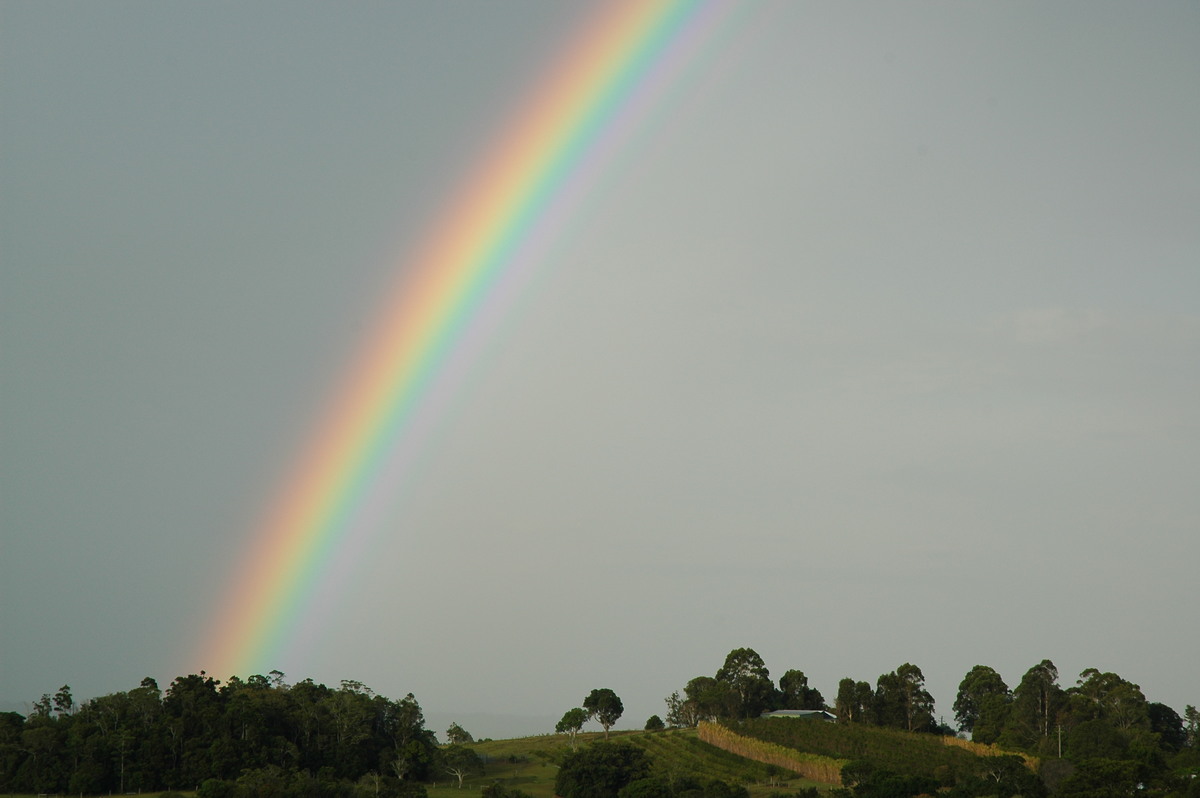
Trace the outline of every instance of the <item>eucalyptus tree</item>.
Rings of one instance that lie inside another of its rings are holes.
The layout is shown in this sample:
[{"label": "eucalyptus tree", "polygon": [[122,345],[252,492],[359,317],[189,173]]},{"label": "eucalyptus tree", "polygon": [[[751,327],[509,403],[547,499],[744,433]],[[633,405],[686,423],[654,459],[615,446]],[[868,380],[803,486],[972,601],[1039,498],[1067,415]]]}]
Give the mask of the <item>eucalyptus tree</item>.
[{"label": "eucalyptus tree", "polygon": [[906,662],[892,672],[879,676],[874,702],[876,718],[879,725],[905,729],[909,731],[931,731],[935,725],[933,715],[934,699],[924,687],[924,677],[919,667]]},{"label": "eucalyptus tree", "polygon": [[566,711],[561,719],[556,726],[555,732],[560,734],[564,733],[569,735],[572,750],[577,750],[576,735],[581,731],[582,727],[589,717],[588,713],[585,709],[576,707]]},{"label": "eucalyptus tree", "polygon": [[447,730],[447,741],[451,744],[468,744],[474,742],[473,736],[460,725],[456,722],[452,722]]},{"label": "eucalyptus tree", "polygon": [[994,697],[999,697],[1006,701],[1010,698],[1010,691],[999,673],[989,666],[976,665],[966,675],[960,684],[953,707],[960,729],[967,732],[973,732],[986,704]]},{"label": "eucalyptus tree", "polygon": [[774,691],[774,687],[764,662],[759,654],[750,648],[739,648],[731,651],[727,656],[723,666],[717,671],[715,679],[730,686],[735,700],[728,713],[736,717],[756,717],[771,706]]},{"label": "eucalyptus tree", "polygon": [[850,722],[871,722],[873,716],[874,692],[870,684],[865,681],[857,681],[847,676],[840,681],[834,708],[839,720]]},{"label": "eucalyptus tree", "polygon": [[1057,685],[1058,671],[1051,660],[1046,659],[1029,669],[1013,692],[1012,707],[1004,735],[1010,743],[1025,747],[1035,746],[1039,740],[1048,738],[1058,713],[1065,703],[1065,692]]},{"label": "eucalyptus tree", "polygon": [[1082,671],[1076,685],[1066,691],[1072,713],[1076,719],[1095,720],[1102,719],[1121,729],[1129,729],[1135,727],[1145,727],[1149,726],[1148,704],[1139,686],[1125,680],[1114,673],[1103,673],[1094,667]]}]

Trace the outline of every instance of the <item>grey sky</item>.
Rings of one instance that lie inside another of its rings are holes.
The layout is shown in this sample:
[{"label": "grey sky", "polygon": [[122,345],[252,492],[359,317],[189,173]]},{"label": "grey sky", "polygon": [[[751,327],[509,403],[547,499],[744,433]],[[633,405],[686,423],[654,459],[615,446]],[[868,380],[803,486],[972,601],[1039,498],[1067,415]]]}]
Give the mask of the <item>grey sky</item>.
[{"label": "grey sky", "polygon": [[[1115,671],[1177,710],[1200,701],[1195,604],[1200,537],[1200,9],[1195,3],[771,4],[742,6],[573,217],[458,394],[398,505],[338,599],[324,607],[305,652],[274,665],[294,679],[357,679],[392,697],[412,691],[433,718],[483,713],[557,718],[594,687],[609,686],[626,700],[625,725],[638,726],[692,676],[713,674],[732,647],[755,647],[776,676],[799,667],[831,701],[841,676],[870,681],[908,660],[919,665],[948,720],[957,683],[973,664],[995,666],[1011,685],[1043,657],[1055,661],[1067,686],[1084,667]],[[0,6],[0,468],[0,701],[22,703],[69,682],[80,697],[133,688],[147,674],[169,682],[211,613],[248,535],[362,339],[377,295],[587,8],[559,3],[5,3]],[[473,733],[502,736],[519,725],[483,719]]]}]

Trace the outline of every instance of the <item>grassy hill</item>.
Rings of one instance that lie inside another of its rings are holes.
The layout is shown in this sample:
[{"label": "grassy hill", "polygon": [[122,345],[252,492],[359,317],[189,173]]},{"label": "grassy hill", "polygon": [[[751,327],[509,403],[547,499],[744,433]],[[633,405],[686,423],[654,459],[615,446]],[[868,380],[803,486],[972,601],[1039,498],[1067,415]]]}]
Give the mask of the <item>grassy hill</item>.
[{"label": "grassy hill", "polygon": [[[772,793],[809,786],[828,787],[782,772],[778,769],[722,750],[700,740],[695,729],[678,729],[658,732],[627,731],[611,733],[610,737],[643,748],[651,758],[655,772],[669,780],[686,777],[723,780],[745,785],[753,798],[766,798]],[[485,761],[484,772],[465,779],[460,790],[456,780],[447,776],[435,785],[427,785],[430,798],[466,798],[495,781],[530,794],[534,798],[552,798],[558,760],[571,751],[569,739],[564,735],[542,735],[532,737],[474,743],[470,745]],[[583,746],[604,738],[602,733],[578,734],[578,745]]]},{"label": "grassy hill", "polygon": [[[1009,753],[996,748],[971,744],[951,738],[860,724],[828,723],[819,721],[758,718],[719,724],[719,726],[750,740],[841,761],[866,761],[876,768],[904,775],[932,777],[943,783],[951,783],[957,778],[981,772],[992,757]],[[1036,767],[1036,760],[1022,755],[1028,766]]]}]

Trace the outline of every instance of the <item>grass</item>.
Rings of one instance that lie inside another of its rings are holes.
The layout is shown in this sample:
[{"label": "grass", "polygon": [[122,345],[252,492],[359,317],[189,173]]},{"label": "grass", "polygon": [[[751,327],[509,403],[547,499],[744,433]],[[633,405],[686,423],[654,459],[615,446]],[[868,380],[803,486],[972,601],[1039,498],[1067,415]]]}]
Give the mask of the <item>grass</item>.
[{"label": "grass", "polygon": [[[775,771],[767,766],[721,750],[698,739],[696,729],[679,729],[659,732],[626,731],[610,733],[610,740],[620,740],[644,749],[650,757],[656,772],[668,779],[687,777],[724,780],[746,786],[752,798],[766,798],[773,793],[791,791],[810,786],[825,790],[828,786],[786,774],[775,775]],[[455,778],[447,776],[434,784],[426,786],[430,798],[466,798],[498,780],[507,787],[527,792],[533,798],[554,798],[554,783],[558,768],[554,763],[572,750],[567,735],[542,735],[533,737],[475,743],[470,745],[485,761],[484,772],[465,779],[460,790]],[[580,733],[576,742],[581,746],[604,739],[603,733]]]}]

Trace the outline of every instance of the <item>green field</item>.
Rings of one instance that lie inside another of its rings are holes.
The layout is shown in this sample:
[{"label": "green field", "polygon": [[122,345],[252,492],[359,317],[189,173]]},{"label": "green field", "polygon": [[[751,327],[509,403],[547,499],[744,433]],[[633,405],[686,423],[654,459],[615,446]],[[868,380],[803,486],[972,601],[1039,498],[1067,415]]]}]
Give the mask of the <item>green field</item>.
[{"label": "green field", "polygon": [[[726,752],[699,740],[695,729],[679,729],[659,732],[612,732],[609,739],[623,741],[645,749],[651,758],[655,771],[668,779],[688,777],[723,780],[746,786],[752,798],[764,798],[772,793],[812,786],[826,790],[828,786],[795,777],[790,774],[778,774],[770,767]],[[485,761],[484,773],[466,778],[461,789],[457,785],[457,780],[449,777],[427,787],[430,798],[458,798],[481,791],[484,786],[499,781],[507,787],[521,790],[536,798],[553,798],[557,758],[570,751],[569,739],[564,735],[543,735],[533,737],[475,743],[470,745]],[[580,746],[605,738],[602,733],[578,734],[577,741]]]}]

